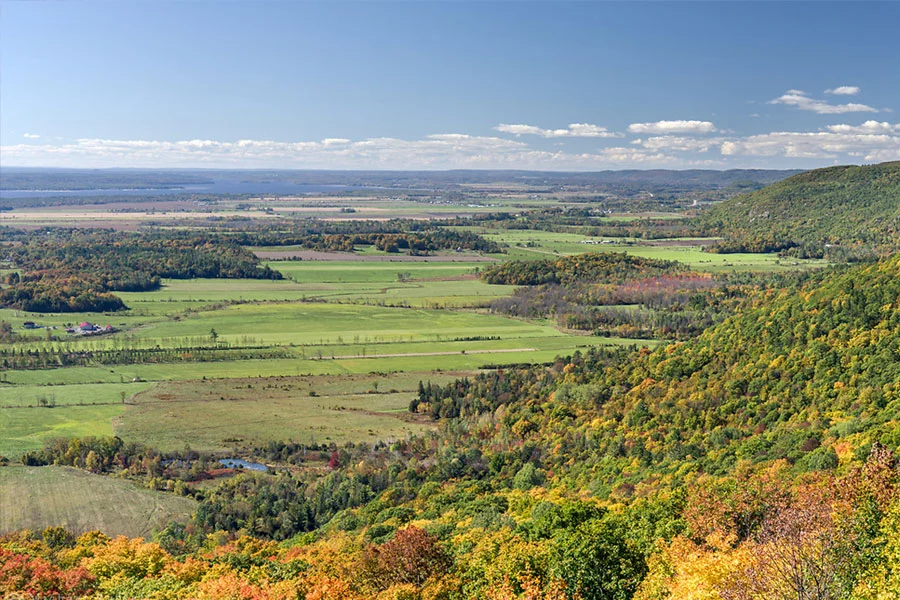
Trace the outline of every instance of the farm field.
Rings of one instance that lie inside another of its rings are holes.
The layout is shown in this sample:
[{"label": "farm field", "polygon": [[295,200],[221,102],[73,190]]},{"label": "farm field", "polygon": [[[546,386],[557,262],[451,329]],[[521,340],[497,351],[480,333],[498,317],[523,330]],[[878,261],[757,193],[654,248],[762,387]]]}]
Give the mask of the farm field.
[{"label": "farm field", "polygon": [[[54,335],[66,335],[58,328],[80,319],[112,323],[126,331],[109,336],[83,338],[68,337],[62,342],[46,342],[44,332],[34,331],[35,341],[12,345],[23,349],[62,348],[71,351],[100,351],[120,348],[235,347],[238,360],[165,362],[154,364],[89,365],[60,368],[4,371],[0,393],[0,414],[5,426],[0,441],[0,454],[12,457],[37,448],[52,437],[119,434],[182,448],[185,431],[174,431],[168,438],[160,424],[172,424],[173,418],[159,419],[161,414],[173,414],[175,424],[191,424],[214,413],[223,425],[234,415],[208,401],[178,406],[178,412],[165,404],[139,403],[157,391],[148,389],[153,382],[171,382],[181,390],[214,388],[218,379],[330,375],[334,376],[363,375],[370,384],[392,373],[417,372],[422,380],[441,376],[433,372],[454,370],[471,372],[486,366],[545,362],[591,345],[635,343],[629,340],[568,334],[550,326],[475,311],[374,306],[366,304],[397,276],[394,265],[362,263],[311,263],[298,261],[286,264],[311,282],[239,280],[167,280],[163,289],[154,292],[121,294],[136,315],[17,315],[47,325],[57,325]],[[364,395],[352,399],[357,426],[347,427],[346,413],[336,413],[301,391],[297,398],[272,398],[264,413],[280,417],[257,421],[260,434],[295,432],[332,440],[365,439],[405,435],[417,427],[377,413],[380,396]],[[436,280],[396,284],[396,297],[413,306],[416,293],[430,293],[439,302],[449,302],[455,292],[466,298],[476,289],[480,301],[512,292],[513,286],[491,286],[474,279]],[[419,264],[418,276],[464,273],[470,266]],[[340,302],[301,302],[301,297],[315,292],[338,295]],[[224,426],[211,430],[204,446],[212,448],[227,436]],[[229,421],[232,433],[250,431],[249,420],[240,418]],[[256,358],[257,348],[278,350],[282,358]],[[260,402],[240,404],[239,414],[252,414]],[[409,395],[394,400],[392,407],[405,411]]]},{"label": "farm field", "polygon": [[[311,197],[297,196],[242,198],[222,198],[215,202],[202,205],[191,201],[165,199],[133,200],[125,202],[110,201],[100,204],[86,204],[68,207],[26,207],[5,211],[0,216],[0,224],[16,227],[63,226],[68,227],[134,229],[144,226],[179,227],[187,220],[232,217],[262,221],[273,221],[298,217],[345,221],[364,220],[383,220],[401,218],[424,220],[490,213],[504,213],[550,206],[564,206],[570,204],[561,201],[552,194],[510,194],[502,192],[474,203],[468,201],[412,200],[401,197],[365,196],[329,196]],[[352,208],[353,212],[341,212],[347,208]],[[637,218],[627,214],[626,219]]]},{"label": "farm field", "polygon": [[140,328],[172,318],[181,318],[185,311],[229,303],[321,301],[366,304],[401,304],[414,307],[449,308],[462,308],[481,305],[493,298],[511,294],[515,287],[484,284],[474,276],[474,269],[483,268],[485,263],[389,263],[286,261],[273,261],[267,264],[281,271],[290,279],[281,281],[234,279],[220,279],[164,280],[161,289],[149,292],[118,292],[130,310],[117,313],[37,314],[11,309],[0,309],[0,318],[19,328],[24,321],[33,321],[40,327],[56,327],[55,331],[40,329],[19,332],[30,340],[43,341],[50,335],[61,337],[71,342],[92,345],[105,345],[110,338],[99,337],[87,339],[66,337],[63,328],[84,321],[125,329]]},{"label": "farm field", "polygon": [[0,408],[0,454],[9,458],[16,458],[24,452],[41,448],[48,441],[54,438],[113,435],[112,420],[124,411],[124,405],[101,405],[97,406],[68,406],[51,409],[45,408]]},{"label": "farm field", "polygon": [[202,382],[194,381],[161,382],[135,396],[128,407],[114,422],[115,433],[123,438],[151,445],[164,451],[179,450],[189,445],[192,449],[216,452],[231,451],[239,453],[243,444],[290,440],[312,444],[335,442],[387,440],[407,437],[433,427],[429,420],[409,414],[408,405],[422,379],[444,384],[464,374],[417,373],[382,376],[343,376],[236,378]]},{"label": "farm field", "polygon": [[126,399],[148,387],[150,383],[142,382],[116,383],[111,382],[104,383],[89,383],[75,386],[55,386],[51,385],[37,386],[0,386],[0,408],[48,408],[70,406],[79,406],[121,403]]},{"label": "farm field", "polygon": [[[9,371],[5,375],[8,382],[0,388],[0,454],[13,458],[26,451],[40,448],[47,440],[58,437],[113,434],[112,421],[131,410],[130,404],[154,391],[149,382],[173,382],[205,389],[217,385],[213,380],[231,381],[237,378],[264,378],[307,375],[362,376],[370,390],[376,381],[380,390],[415,388],[385,382],[404,374],[415,380],[439,380],[448,372],[473,372],[487,366],[546,362],[592,345],[619,344],[654,345],[651,341],[564,335],[557,332],[556,336],[478,341],[374,344],[360,347],[335,345],[298,351],[307,353],[307,358],[154,364],[74,367],[51,369]],[[142,408],[138,413],[152,425],[158,425],[153,416],[168,408],[161,404]],[[372,411],[378,396],[366,395],[354,398],[354,407]],[[38,404],[41,398],[54,401],[55,408],[9,408],[17,405]],[[190,427],[204,414],[195,412],[178,424]],[[327,406],[323,409],[330,424],[346,425],[346,420],[334,420]],[[403,426],[397,431],[393,421],[381,421],[391,425],[387,436],[404,433]],[[230,420],[234,432],[245,431],[245,422]],[[397,406],[406,409],[409,394],[397,399]],[[335,439],[348,439],[334,430],[324,435]],[[369,439],[369,429],[379,432],[379,428],[366,425],[364,438]],[[299,390],[297,398],[308,398],[308,391]],[[226,422],[232,418],[226,410],[220,417]],[[98,405],[77,406],[81,401]],[[300,418],[298,426],[301,430],[306,421]],[[276,415],[300,405],[290,405]],[[125,435],[128,427],[114,431]],[[116,422],[127,426],[129,419]],[[123,393],[129,406],[122,404]],[[322,349],[323,359],[316,357]]]},{"label": "farm field", "polygon": [[[431,370],[475,369],[488,365],[551,361],[556,355],[565,355],[590,346],[619,345],[653,345],[655,341],[560,334],[554,337],[544,337],[473,341],[437,341],[414,344],[399,342],[387,344],[331,345],[300,347],[289,350],[295,354],[296,358],[227,360],[212,362],[186,362],[103,366],[99,365],[45,369],[7,371],[1,390],[21,390],[26,386],[45,386],[42,393],[55,396],[58,405],[63,386],[101,383],[118,385],[109,397],[118,403],[120,392],[148,381],[163,381],[185,379],[270,376],[283,375],[352,374],[386,373]],[[17,391],[4,392],[8,405],[22,404],[16,397]]]},{"label": "farm field", "polygon": [[387,283],[398,282],[398,274],[403,273],[410,280],[422,279],[433,280],[444,278],[452,278],[474,273],[478,269],[486,267],[484,262],[380,262],[351,260],[341,261],[286,261],[270,261],[265,264],[279,271],[287,278],[299,283]]},{"label": "farm field", "polygon": [[92,474],[82,470],[66,467],[29,467],[11,466],[0,469],[0,534],[23,529],[38,531],[51,526],[63,526],[75,533],[99,530],[111,536],[121,535],[147,537],[171,520],[187,521],[197,504],[188,498],[145,489],[128,480]]},{"label": "farm field", "polygon": [[[467,229],[495,242],[509,244],[507,259],[522,260],[539,260],[561,255],[569,255],[590,252],[618,252],[640,257],[667,260],[676,260],[696,270],[715,272],[748,271],[785,271],[826,266],[827,261],[811,259],[784,259],[773,253],[748,253],[716,254],[704,252],[699,240],[650,241],[628,238],[595,238],[574,233],[552,232],[533,230],[486,230],[472,227]],[[605,240],[612,243],[597,243]]]},{"label": "farm field", "polygon": [[352,340],[354,344],[390,341],[415,341],[448,339],[473,336],[532,337],[562,335],[553,328],[483,313],[460,311],[314,303],[290,303],[286,304],[244,304],[229,306],[216,310],[198,312],[179,320],[167,320],[133,331],[132,338],[170,346],[186,343],[193,339],[208,338],[213,328],[218,333],[218,341],[244,345],[249,344],[271,345],[276,344],[343,344]]}]

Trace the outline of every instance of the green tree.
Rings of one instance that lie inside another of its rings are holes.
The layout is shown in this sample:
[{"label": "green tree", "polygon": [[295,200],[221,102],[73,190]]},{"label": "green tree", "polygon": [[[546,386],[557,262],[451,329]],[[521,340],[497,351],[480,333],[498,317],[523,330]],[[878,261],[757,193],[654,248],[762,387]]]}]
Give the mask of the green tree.
[{"label": "green tree", "polygon": [[563,580],[569,593],[583,600],[630,600],[647,570],[643,555],[627,542],[624,531],[607,519],[594,519],[583,524],[573,531],[564,531],[556,536],[551,549],[550,572],[553,577]]}]

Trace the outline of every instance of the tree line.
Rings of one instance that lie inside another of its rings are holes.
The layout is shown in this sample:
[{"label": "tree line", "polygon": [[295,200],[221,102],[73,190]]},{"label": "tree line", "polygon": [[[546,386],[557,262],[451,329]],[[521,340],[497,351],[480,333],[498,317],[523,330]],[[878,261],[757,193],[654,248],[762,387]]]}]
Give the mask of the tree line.
[{"label": "tree line", "polygon": [[112,312],[126,308],[123,301],[112,293],[118,291],[146,291],[158,289],[162,279],[221,278],[282,279],[281,274],[266,266],[262,266],[252,253],[224,237],[193,232],[126,232],[49,228],[28,232],[11,234],[10,244],[5,248],[6,258],[19,269],[5,276],[7,287],[0,291],[0,306],[35,312]]}]

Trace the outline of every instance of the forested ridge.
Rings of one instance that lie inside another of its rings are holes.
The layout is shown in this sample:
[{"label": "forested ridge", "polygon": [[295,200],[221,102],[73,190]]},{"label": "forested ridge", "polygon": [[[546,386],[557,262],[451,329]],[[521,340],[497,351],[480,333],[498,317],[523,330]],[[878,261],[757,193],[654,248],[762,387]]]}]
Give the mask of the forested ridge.
[{"label": "forested ridge", "polygon": [[793,254],[803,256],[822,256],[827,254],[841,258],[853,257],[859,246],[896,248],[900,240],[900,162],[890,162],[875,165],[830,167],[799,174],[754,192],[736,197],[718,204],[701,217],[701,223],[727,239],[712,248],[722,252],[792,250]]},{"label": "forested ridge", "polygon": [[486,283],[501,283],[521,286],[511,296],[499,298],[491,302],[491,311],[524,318],[554,318],[559,327],[589,331],[597,335],[633,338],[683,339],[696,335],[722,318],[744,292],[738,276],[727,277],[689,271],[678,262],[638,258],[616,253],[587,253],[568,257],[539,261],[512,261],[486,269],[480,275]]},{"label": "forested ridge", "polygon": [[[151,543],[68,535],[53,529],[41,535],[16,534],[0,539],[9,567],[0,571],[0,590],[46,585],[48,590],[88,590],[96,595],[156,598],[441,598],[694,599],[821,599],[880,600],[900,594],[900,466],[896,454],[900,441],[900,254],[876,263],[821,271],[799,286],[758,290],[742,300],[738,311],[693,339],[649,349],[590,350],[545,366],[493,371],[442,386],[422,383],[409,409],[440,421],[438,433],[394,442],[310,448],[272,445],[251,451],[259,459],[287,458],[299,468],[269,476],[244,474],[206,491],[176,483],[192,475],[165,464],[149,450],[100,440],[50,447],[33,459],[100,470],[122,468],[156,488],[177,487],[202,502],[192,524],[168,527]],[[326,457],[327,467],[301,468]],[[285,540],[280,546],[257,538]]]},{"label": "forested ridge", "polygon": [[[651,352],[642,349],[638,357],[605,366],[590,353],[570,359],[552,383],[532,387],[545,376],[538,368],[501,376],[482,374],[473,381],[422,392],[413,408],[439,415],[484,412],[506,405],[506,418],[520,414],[519,428],[534,430],[542,439],[553,431],[574,441],[563,453],[545,452],[546,459],[556,468],[570,463],[569,474],[581,473],[579,485],[609,487],[627,481],[641,485],[667,471],[727,472],[740,460],[758,461],[784,459],[803,465],[837,464],[834,446],[865,453],[873,440],[897,446],[897,406],[900,390],[900,255],[887,261],[842,272],[821,273],[799,290],[761,291],[745,300],[746,307],[692,341],[670,344]],[[583,427],[579,432],[568,418],[557,424],[549,415],[567,414]]]},{"label": "forested ridge", "polygon": [[327,221],[312,219],[289,224],[252,226],[236,230],[224,230],[229,240],[244,246],[297,246],[313,250],[353,252],[357,246],[373,246],[377,249],[392,253],[403,251],[413,255],[426,255],[437,251],[458,249],[492,253],[503,252],[501,246],[474,233],[446,228],[447,220],[428,223],[407,219],[392,219],[385,221],[354,220],[350,221]]},{"label": "forested ridge", "polygon": [[686,271],[685,266],[677,262],[643,258],[631,256],[624,253],[588,253],[571,256],[542,260],[523,260],[509,261],[484,269],[480,275],[482,280],[490,284],[521,285],[534,285],[550,283],[600,282],[609,283],[621,283],[649,277]]}]

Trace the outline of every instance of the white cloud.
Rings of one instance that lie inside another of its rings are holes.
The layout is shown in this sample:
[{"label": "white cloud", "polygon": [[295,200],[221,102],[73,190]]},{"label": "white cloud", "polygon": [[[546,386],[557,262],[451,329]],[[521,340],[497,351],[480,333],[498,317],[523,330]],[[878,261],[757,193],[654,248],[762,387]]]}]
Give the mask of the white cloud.
[{"label": "white cloud", "polygon": [[873,120],[869,120],[857,126],[844,124],[830,125],[825,128],[832,133],[855,134],[883,134],[900,133],[900,124],[891,124],[887,122],[880,122]]},{"label": "white cloud", "polygon": [[26,133],[22,136],[26,139],[39,139],[41,136],[37,134]]},{"label": "white cloud", "polygon": [[725,140],[725,138],[697,138],[677,136],[658,136],[644,139],[635,140],[633,143],[649,150],[658,151],[672,151],[705,153],[711,149],[721,145]]},{"label": "white cloud", "polygon": [[867,105],[857,103],[853,103],[833,105],[825,101],[811,98],[804,92],[799,90],[789,90],[778,98],[771,100],[768,104],[781,104],[794,107],[803,110],[815,112],[818,114],[840,114],[856,112],[879,112],[878,110]]},{"label": "white cloud", "polygon": [[856,95],[860,93],[860,88],[856,86],[840,86],[830,89],[825,90],[825,94],[840,95]]},{"label": "white cloud", "polygon": [[576,137],[597,138],[606,138],[621,137],[621,134],[608,131],[607,128],[587,123],[575,123],[568,125],[567,129],[545,129],[535,126],[523,124],[501,124],[494,127],[495,130],[504,133],[512,134],[517,136],[524,135],[535,135],[547,138]]},{"label": "white cloud", "polygon": [[[0,146],[0,161],[3,165],[98,168],[107,167],[188,168],[387,169],[485,169],[598,170],[616,168],[693,168],[821,166],[823,161],[876,162],[900,159],[900,124],[870,120],[857,124],[834,124],[813,132],[783,131],[748,136],[720,133],[716,135],[646,135],[620,146],[602,147],[579,153],[566,151],[562,148],[538,149],[520,139],[452,133],[432,134],[415,140],[386,137],[362,139],[328,138],[317,141],[280,141],[247,139],[231,141],[193,139],[176,141],[95,139],[23,141],[15,145]],[[703,133],[709,127],[694,127]],[[574,125],[565,131],[579,131]],[[663,125],[670,130],[677,126]]]},{"label": "white cloud", "polygon": [[816,159],[839,158],[844,155],[860,158],[867,162],[878,162],[900,159],[900,134],[837,132],[827,131],[825,132],[773,132],[724,142],[721,147],[721,153],[726,156],[757,156]]},{"label": "white cloud", "polygon": [[521,141],[494,137],[452,133],[429,135],[422,139],[408,140],[386,137],[355,141],[332,138],[308,142],[282,142],[263,140],[240,140],[232,142],[209,140],[159,141],[145,140],[117,140],[85,138],[59,144],[20,144],[0,147],[0,162],[15,166],[102,167],[158,167],[354,169],[523,169],[546,170],[596,170],[639,165],[643,167],[665,167],[696,166],[690,159],[673,157],[660,150],[637,147],[616,147],[581,153],[538,150]]},{"label": "white cloud", "polygon": [[712,122],[695,120],[665,120],[661,121],[644,123],[634,123],[628,126],[628,131],[632,133],[643,134],[662,134],[683,133],[698,134],[715,132],[716,128]]},{"label": "white cloud", "polygon": [[600,150],[597,156],[600,156],[607,161],[614,163],[618,166],[639,164],[643,166],[668,166],[672,167],[682,164],[680,160],[676,158],[660,152],[646,152],[639,149],[623,147],[612,147]]}]

